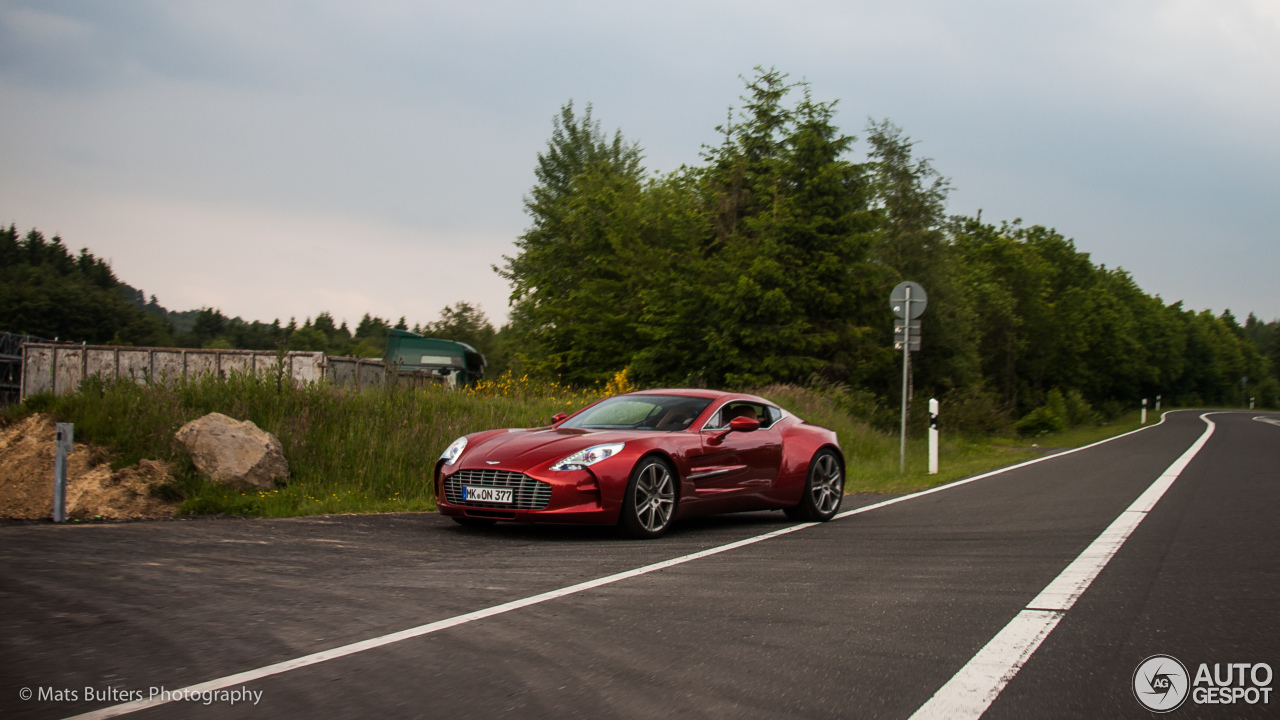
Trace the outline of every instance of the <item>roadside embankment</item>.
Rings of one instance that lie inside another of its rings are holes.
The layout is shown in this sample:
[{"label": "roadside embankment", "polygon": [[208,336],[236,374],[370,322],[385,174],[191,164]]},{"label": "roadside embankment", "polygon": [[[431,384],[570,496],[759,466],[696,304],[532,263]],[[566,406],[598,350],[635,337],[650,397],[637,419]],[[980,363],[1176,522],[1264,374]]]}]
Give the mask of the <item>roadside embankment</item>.
[{"label": "roadside embankment", "polygon": [[[269,377],[234,374],[225,378],[209,376],[175,384],[140,385],[129,381],[101,382],[92,377],[73,395],[37,395],[1,414],[4,432],[19,433],[47,464],[21,471],[31,479],[30,505],[6,504],[0,510],[3,517],[47,517],[52,473],[52,422],[74,422],[76,440],[94,445],[72,459],[73,493],[78,472],[107,488],[142,488],[129,472],[146,474],[146,491],[135,490],[152,513],[223,514],[277,517],[345,513],[422,511],[435,509],[430,480],[439,453],[456,437],[489,428],[545,426],[556,412],[570,412],[625,387],[579,389],[509,377],[466,390],[388,385],[360,389],[336,387],[323,383],[299,385]],[[924,440],[909,439],[907,473],[898,472],[898,436],[870,427],[825,389],[775,384],[755,391],[808,421],[836,430],[847,458],[849,493],[897,493],[928,487],[1038,456],[1044,447],[1071,447],[1137,427],[1128,419],[1102,427],[1044,436],[1033,440],[942,435],[940,474],[927,475]],[[205,481],[174,434],[183,424],[212,412],[251,422],[278,437],[291,472],[286,483],[271,490],[245,490]],[[151,517],[122,507],[116,515],[96,511],[88,517]],[[169,474],[161,480],[143,461],[162,461]],[[17,429],[26,423],[47,427],[48,438]]]},{"label": "roadside embankment", "polygon": [[[75,519],[135,519],[173,516],[177,511],[178,503],[162,498],[157,490],[173,481],[167,464],[162,461],[143,460],[117,470],[111,468],[109,450],[90,444],[76,442],[67,460],[67,480],[66,499],[67,517]],[[0,518],[19,519],[41,519],[51,517],[53,496],[55,422],[49,415],[38,413],[0,429]]]}]

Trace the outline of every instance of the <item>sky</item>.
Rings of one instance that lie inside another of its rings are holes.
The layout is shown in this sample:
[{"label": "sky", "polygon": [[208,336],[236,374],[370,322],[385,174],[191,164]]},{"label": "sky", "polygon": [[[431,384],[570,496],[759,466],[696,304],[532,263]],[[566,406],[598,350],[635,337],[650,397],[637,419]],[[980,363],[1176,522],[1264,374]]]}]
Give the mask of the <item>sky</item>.
[{"label": "sky", "polygon": [[953,184],[948,212],[1055,227],[1098,263],[1126,268],[1144,290],[1192,308],[1280,319],[1280,0],[1001,2],[753,2],[360,2],[83,2],[0,0],[0,222],[40,230],[110,260],[117,275],[174,310],[213,307],[248,320],[304,319],[326,310],[354,325],[364,313],[427,323],[455,301],[477,302],[497,325],[507,318],[508,285],[493,270],[529,223],[522,204],[558,110],[565,102],[590,103],[603,126],[641,144],[651,172],[696,163],[756,65],[771,66],[809,83],[815,98],[838,101],[837,125],[860,138],[869,120],[891,119]]}]

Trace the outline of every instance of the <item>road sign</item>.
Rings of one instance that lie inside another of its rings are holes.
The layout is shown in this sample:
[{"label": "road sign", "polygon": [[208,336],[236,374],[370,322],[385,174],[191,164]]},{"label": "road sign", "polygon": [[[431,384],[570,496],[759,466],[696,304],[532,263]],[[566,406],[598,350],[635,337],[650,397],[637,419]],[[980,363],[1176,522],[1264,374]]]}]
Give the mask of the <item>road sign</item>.
[{"label": "road sign", "polygon": [[[909,350],[914,352],[920,350],[921,344],[921,320],[914,320],[909,322]],[[894,328],[894,350],[902,350],[902,344],[904,339],[907,335],[908,326],[906,321],[900,318],[896,318]]]},{"label": "road sign", "polygon": [[[921,350],[921,339],[913,333],[912,337],[908,340],[909,347],[908,349],[912,352],[916,352]],[[898,351],[902,350],[903,342],[901,338],[896,338],[894,342],[894,350]]]},{"label": "road sign", "polygon": [[927,306],[927,294],[923,287],[912,281],[903,281],[896,286],[891,293],[890,304],[896,316],[901,318],[906,317],[908,300],[908,287],[910,290],[910,319],[919,318]]}]

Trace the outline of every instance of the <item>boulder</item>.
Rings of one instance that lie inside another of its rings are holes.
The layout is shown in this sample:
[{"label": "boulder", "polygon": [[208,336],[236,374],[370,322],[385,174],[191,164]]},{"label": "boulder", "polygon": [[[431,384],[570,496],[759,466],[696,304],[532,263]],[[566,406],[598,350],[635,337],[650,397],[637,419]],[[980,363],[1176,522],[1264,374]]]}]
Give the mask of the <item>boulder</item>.
[{"label": "boulder", "polygon": [[262,430],[250,421],[239,421],[219,413],[212,413],[185,424],[174,436],[189,452],[198,471],[212,481],[246,489],[272,489],[276,480],[287,478],[289,470],[279,439],[271,433]]}]

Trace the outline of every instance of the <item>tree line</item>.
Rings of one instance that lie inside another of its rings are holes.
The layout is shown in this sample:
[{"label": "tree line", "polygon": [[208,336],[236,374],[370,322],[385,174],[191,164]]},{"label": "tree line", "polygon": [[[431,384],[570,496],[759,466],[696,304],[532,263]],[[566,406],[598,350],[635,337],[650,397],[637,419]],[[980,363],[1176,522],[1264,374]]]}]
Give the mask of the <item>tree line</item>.
[{"label": "tree line", "polygon": [[817,381],[841,385],[873,412],[897,404],[900,354],[893,350],[889,290],[904,278],[918,281],[931,293],[921,352],[915,354],[914,392],[944,396],[1018,417],[1044,405],[1052,392],[1098,407],[1131,407],[1141,398],[1159,395],[1182,404],[1239,403],[1246,392],[1272,405],[1280,389],[1276,324],[1193,311],[1144,293],[1124,270],[1097,265],[1054,229],[945,214],[949,184],[926,159],[915,158],[913,142],[887,120],[867,125],[864,162],[850,158],[857,139],[835,126],[835,103],[815,100],[806,83],[789,83],[784,73],[756,68],[737,113],[717,129],[720,143],[703,148],[700,162],[663,175],[645,170],[639,145],[602,132],[589,106],[580,115],[569,102],[556,118],[546,150],[537,157],[535,185],[525,200],[531,223],[497,271],[512,283],[512,321],[504,331],[515,363],[525,370],[582,383],[598,382],[625,367],[640,384],[739,387]]},{"label": "tree line", "polygon": [[[1143,292],[1124,270],[1095,264],[1072,240],[1047,227],[946,214],[949,181],[914,151],[914,142],[889,121],[868,123],[863,145],[835,125],[836,102],[816,101],[806,83],[791,83],[783,73],[758,68],[747,81],[741,107],[717,128],[719,143],[701,148],[700,162],[664,174],[648,171],[638,144],[603,132],[589,105],[579,114],[571,101],[562,108],[535,166],[536,182],[524,201],[531,225],[516,241],[516,252],[493,267],[512,286],[510,323],[497,330],[476,306],[460,301],[414,331],[469,343],[489,357],[491,373],[507,370],[584,386],[602,383],[624,368],[634,383],[651,386],[759,387],[772,383],[824,384],[838,390],[854,412],[888,425],[899,400],[900,354],[893,350],[889,290],[904,278],[920,282],[930,293],[921,351],[913,354],[913,394],[942,397],[972,430],[995,429],[1021,417],[1028,423],[1115,413],[1156,394],[1181,405],[1239,404],[1248,396],[1274,407],[1280,394],[1280,323],[1189,309]],[[0,237],[0,329],[46,337],[130,345],[313,350],[380,357],[389,328],[409,326],[366,314],[353,329],[324,311],[302,322],[248,322],[211,308],[172,313],[115,277],[107,263],[32,230],[22,238],[12,224]]]}]

